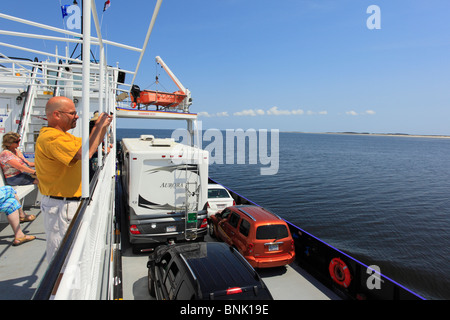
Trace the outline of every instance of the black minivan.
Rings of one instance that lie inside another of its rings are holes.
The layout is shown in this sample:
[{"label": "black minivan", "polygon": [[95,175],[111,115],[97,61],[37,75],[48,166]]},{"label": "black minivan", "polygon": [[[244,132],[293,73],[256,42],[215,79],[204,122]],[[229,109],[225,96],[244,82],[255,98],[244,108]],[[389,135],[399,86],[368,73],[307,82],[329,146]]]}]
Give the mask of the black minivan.
[{"label": "black minivan", "polygon": [[150,295],[160,300],[195,300],[216,299],[269,300],[273,299],[268,289],[258,274],[237,250],[224,243],[212,242],[198,242],[159,246],[149,257],[148,266],[148,283]]}]

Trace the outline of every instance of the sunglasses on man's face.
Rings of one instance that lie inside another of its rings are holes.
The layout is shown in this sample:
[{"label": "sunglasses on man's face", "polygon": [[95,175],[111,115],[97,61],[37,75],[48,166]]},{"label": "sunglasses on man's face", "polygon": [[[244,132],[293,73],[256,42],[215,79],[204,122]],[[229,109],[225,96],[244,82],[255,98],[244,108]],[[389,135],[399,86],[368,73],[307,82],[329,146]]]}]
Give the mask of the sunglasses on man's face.
[{"label": "sunglasses on man's face", "polygon": [[58,112],[68,114],[74,117],[75,116],[77,115],[77,111],[69,112],[62,111],[58,111]]}]

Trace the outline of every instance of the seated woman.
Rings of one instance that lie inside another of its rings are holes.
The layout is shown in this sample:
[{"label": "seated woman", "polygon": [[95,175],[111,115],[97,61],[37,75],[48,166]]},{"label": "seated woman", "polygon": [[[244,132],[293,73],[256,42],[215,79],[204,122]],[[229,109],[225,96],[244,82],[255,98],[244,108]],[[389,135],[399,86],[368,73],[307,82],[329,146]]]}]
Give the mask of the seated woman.
[{"label": "seated woman", "polygon": [[14,186],[19,185],[37,184],[37,180],[33,177],[31,175],[35,176],[36,172],[34,168],[34,163],[27,160],[25,158],[18,148],[20,140],[20,135],[14,132],[9,132],[3,135],[3,139],[2,146],[4,150],[0,154],[0,165],[3,171],[6,180],[6,184]]},{"label": "seated woman", "polygon": [[18,198],[14,189],[10,186],[2,186],[0,189],[0,212],[4,212],[6,215],[9,223],[14,233],[14,240],[12,244],[13,246],[17,246],[33,240],[37,237],[24,234],[20,227],[20,222],[31,221],[35,220],[36,217],[33,215],[25,215],[22,209]]}]

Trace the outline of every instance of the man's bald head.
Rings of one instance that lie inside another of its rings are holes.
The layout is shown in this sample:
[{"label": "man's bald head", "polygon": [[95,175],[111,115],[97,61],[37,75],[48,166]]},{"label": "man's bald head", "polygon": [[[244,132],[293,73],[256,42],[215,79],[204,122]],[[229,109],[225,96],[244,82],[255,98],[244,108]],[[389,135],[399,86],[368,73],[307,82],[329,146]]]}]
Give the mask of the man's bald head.
[{"label": "man's bald head", "polygon": [[50,127],[58,128],[65,132],[66,131],[76,126],[76,120],[78,119],[74,102],[70,99],[66,97],[62,96],[53,97],[47,102],[45,111],[46,111],[47,120]]},{"label": "man's bald head", "polygon": [[48,100],[47,104],[46,105],[46,114],[48,118],[52,115],[54,111],[56,111],[63,110],[65,107],[74,106],[74,104],[72,100],[66,97],[62,96],[55,96]]}]

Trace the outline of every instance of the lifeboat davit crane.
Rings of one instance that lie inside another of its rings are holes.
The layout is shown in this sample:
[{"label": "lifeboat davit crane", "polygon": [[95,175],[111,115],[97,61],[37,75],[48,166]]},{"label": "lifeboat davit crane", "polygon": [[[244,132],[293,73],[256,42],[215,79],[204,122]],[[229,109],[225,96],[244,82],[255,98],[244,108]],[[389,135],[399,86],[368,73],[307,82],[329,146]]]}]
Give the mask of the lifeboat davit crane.
[{"label": "lifeboat davit crane", "polygon": [[158,111],[160,106],[163,111],[179,109],[187,113],[189,112],[189,107],[192,103],[192,100],[190,91],[184,87],[178,79],[160,57],[156,56],[156,62],[160,64],[177,86],[179,90],[171,93],[151,90],[140,90],[139,86],[133,85],[130,92],[131,99],[133,108],[137,107],[140,108],[140,103],[146,106],[151,105],[157,106]]}]

